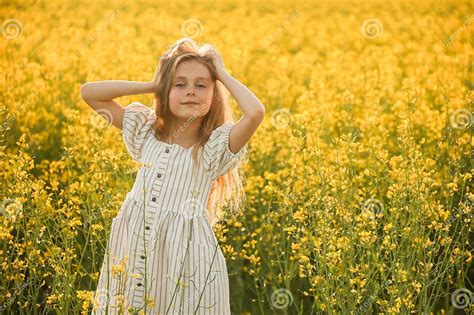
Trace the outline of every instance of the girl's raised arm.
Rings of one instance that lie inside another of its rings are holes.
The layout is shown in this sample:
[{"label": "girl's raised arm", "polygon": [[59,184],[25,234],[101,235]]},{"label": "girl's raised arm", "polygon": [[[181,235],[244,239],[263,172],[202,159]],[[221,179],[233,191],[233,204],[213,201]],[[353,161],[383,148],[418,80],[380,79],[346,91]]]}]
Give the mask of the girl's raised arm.
[{"label": "girl's raised arm", "polygon": [[129,95],[152,93],[156,90],[156,84],[154,81],[146,82],[126,81],[120,80],[108,80],[104,81],[88,82],[80,86],[81,96],[88,105],[116,127],[122,130],[122,125],[124,108],[121,104],[114,100],[114,98]]},{"label": "girl's raised arm", "polygon": [[265,108],[258,98],[243,84],[229,74],[225,69],[222,58],[214,47],[213,45],[203,47],[202,55],[207,55],[211,57],[216,68],[217,74],[217,79],[221,81],[237,102],[244,114],[240,120],[231,128],[229,135],[229,140],[228,147],[231,152],[235,154],[241,150],[250,139],[261,123],[265,115]]},{"label": "girl's raised arm", "polygon": [[112,80],[88,82],[80,86],[80,90],[81,96],[88,105],[116,127],[122,130],[124,107],[113,98],[116,98],[127,95],[154,93],[158,85],[160,69],[160,65],[158,65],[152,80],[148,82],[144,82],[117,80]]}]

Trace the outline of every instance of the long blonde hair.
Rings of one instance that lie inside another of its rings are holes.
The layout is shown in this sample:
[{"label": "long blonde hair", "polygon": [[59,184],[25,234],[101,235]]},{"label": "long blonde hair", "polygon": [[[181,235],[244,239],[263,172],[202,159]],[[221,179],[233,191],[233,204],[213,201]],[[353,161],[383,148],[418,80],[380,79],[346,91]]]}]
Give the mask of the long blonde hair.
[{"label": "long blonde hair", "polygon": [[[228,102],[229,93],[223,84],[217,80],[216,69],[210,57],[206,56],[201,56],[198,51],[206,45],[200,46],[192,39],[187,37],[177,40],[160,59],[159,70],[159,81],[153,102],[156,113],[156,120],[154,125],[155,135],[162,139],[167,138],[171,131],[168,123],[174,119],[169,107],[169,96],[172,86],[172,82],[176,69],[181,62],[192,60],[199,62],[208,68],[211,76],[211,80],[215,83],[213,95],[209,111],[203,118],[200,128],[198,130],[198,141],[192,150],[192,155],[195,167],[199,164],[198,154],[202,154],[203,147],[208,140],[213,130],[221,125],[229,122],[234,123],[235,121],[231,108]],[[208,201],[208,209],[210,217],[210,223],[213,225],[223,218],[223,208],[227,206],[233,215],[240,213],[242,209],[245,199],[245,195],[242,181],[240,163],[236,167],[216,179],[212,185]]]}]

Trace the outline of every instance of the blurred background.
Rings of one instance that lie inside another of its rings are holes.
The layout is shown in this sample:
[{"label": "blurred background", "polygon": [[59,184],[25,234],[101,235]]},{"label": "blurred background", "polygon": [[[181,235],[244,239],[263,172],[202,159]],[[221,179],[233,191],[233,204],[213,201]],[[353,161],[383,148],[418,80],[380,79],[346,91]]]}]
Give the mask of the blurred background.
[{"label": "blurred background", "polygon": [[[88,81],[105,80],[151,81],[160,56],[179,38],[186,37],[216,46],[229,73],[255,92],[268,111],[265,120],[249,143],[250,157],[245,163],[246,204],[243,216],[231,217],[214,227],[228,264],[232,310],[234,314],[403,313],[463,314],[474,310],[472,250],[473,238],[472,146],[474,86],[473,65],[474,2],[470,1],[198,1],[1,1],[0,152],[0,314],[87,314],[92,309],[94,293],[111,223],[133,182],[138,167],[126,153],[120,131],[95,112],[80,98],[80,85]],[[153,94],[128,96],[117,99],[124,106],[136,100],[151,107]],[[237,118],[241,115],[238,105],[230,99]]]}]

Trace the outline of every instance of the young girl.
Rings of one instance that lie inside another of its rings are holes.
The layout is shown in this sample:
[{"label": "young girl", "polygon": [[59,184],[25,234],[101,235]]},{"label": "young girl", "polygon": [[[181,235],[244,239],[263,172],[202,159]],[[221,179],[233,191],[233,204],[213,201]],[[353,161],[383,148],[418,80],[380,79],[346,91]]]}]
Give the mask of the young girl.
[{"label": "young girl", "polygon": [[[192,39],[184,38],[175,43],[161,58],[153,80],[149,82],[107,81],[92,82],[81,85],[81,94],[86,103],[121,130],[126,148],[132,158],[141,163],[133,188],[128,194],[118,214],[113,220],[96,292],[96,303],[92,314],[140,313],[146,314],[230,314],[228,274],[225,260],[211,226],[221,217],[222,207],[230,200],[238,202],[242,186],[237,167],[247,149],[247,143],[264,118],[265,108],[250,90],[226,72],[222,59],[214,47],[210,45],[198,46]],[[154,110],[138,102],[133,102],[124,108],[113,98],[142,93],[155,93]],[[234,124],[231,109],[227,102],[225,88],[229,90],[243,111],[243,117]]]}]

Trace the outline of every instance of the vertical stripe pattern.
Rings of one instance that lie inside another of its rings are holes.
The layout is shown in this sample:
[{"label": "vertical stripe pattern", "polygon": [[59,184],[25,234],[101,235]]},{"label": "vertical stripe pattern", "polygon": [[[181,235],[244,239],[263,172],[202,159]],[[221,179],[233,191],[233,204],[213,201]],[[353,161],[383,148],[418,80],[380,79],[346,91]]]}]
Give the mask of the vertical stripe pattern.
[{"label": "vertical stripe pattern", "polygon": [[237,153],[231,152],[228,147],[229,136],[233,123],[225,123],[212,132],[202,151],[201,162],[196,170],[192,158],[191,149],[161,141],[156,137],[153,128],[155,112],[139,102],[134,102],[125,107],[122,133],[125,146],[131,157],[143,165],[138,171],[134,185],[124,201],[117,216],[112,221],[111,229],[95,295],[96,303],[92,314],[119,314],[122,309],[125,314],[133,309],[142,311],[146,314],[230,314],[229,287],[227,268],[224,256],[208,219],[207,202],[213,180],[235,167],[247,149],[247,144]]}]

